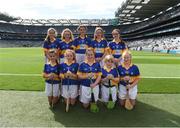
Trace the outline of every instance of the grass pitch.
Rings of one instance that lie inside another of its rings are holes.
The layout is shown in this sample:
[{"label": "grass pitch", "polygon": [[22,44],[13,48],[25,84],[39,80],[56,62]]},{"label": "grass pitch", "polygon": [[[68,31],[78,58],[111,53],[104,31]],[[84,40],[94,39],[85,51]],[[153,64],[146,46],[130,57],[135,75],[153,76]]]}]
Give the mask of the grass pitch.
[{"label": "grass pitch", "polygon": [[[32,90],[43,91],[44,89],[44,81],[41,75],[43,70],[44,62],[44,57],[42,48],[0,48],[0,90],[21,90],[28,91]],[[180,93],[180,59],[180,55],[173,55],[157,53],[145,52],[137,52],[133,51],[133,63],[139,66],[142,79],[139,84],[139,92],[142,93]]]},{"label": "grass pitch", "polygon": [[[136,109],[132,111],[128,111],[120,107],[116,106],[114,110],[107,110],[102,103],[99,104],[100,112],[96,114],[92,113],[87,110],[83,109],[79,103],[74,107],[70,107],[70,112],[66,114],[64,103],[60,102],[55,110],[49,109],[47,98],[44,93],[44,81],[41,75],[43,70],[44,60],[42,48],[0,48],[0,127],[6,126],[9,127],[13,126],[18,127],[24,127],[28,126],[33,127],[83,127],[109,127],[132,127],[130,126],[139,127],[180,127],[180,61],[180,55],[173,55],[157,53],[143,52],[133,52],[133,63],[138,65],[142,78],[138,86],[139,91]],[[15,91],[8,91],[13,90]]]},{"label": "grass pitch", "polygon": [[180,106],[179,108],[180,100],[180,94],[141,94],[138,96],[138,100],[136,108],[132,111],[128,111],[124,109],[117,106],[112,110],[107,110],[103,104],[99,104],[100,109],[100,113],[92,113],[87,110],[83,109],[79,103],[74,107],[70,107],[70,110],[67,114],[65,111],[65,104],[61,102],[54,111],[49,109],[47,99],[44,95],[46,95],[42,92],[18,91],[0,91],[1,100],[0,101],[1,114],[0,115],[0,127],[5,126],[12,127],[10,126],[19,127],[24,127],[28,126],[35,127],[101,127],[132,127],[130,126],[139,127],[180,127]]}]

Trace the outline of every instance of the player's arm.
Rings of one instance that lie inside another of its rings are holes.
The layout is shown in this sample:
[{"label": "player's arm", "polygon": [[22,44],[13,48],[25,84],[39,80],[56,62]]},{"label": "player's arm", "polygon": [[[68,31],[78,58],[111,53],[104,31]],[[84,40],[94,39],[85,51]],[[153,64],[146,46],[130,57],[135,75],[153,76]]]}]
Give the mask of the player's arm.
[{"label": "player's arm", "polygon": [[72,79],[77,79],[78,77],[78,75],[73,73],[71,73],[70,76]]},{"label": "player's arm", "polygon": [[129,88],[133,88],[136,84],[137,85],[140,79],[140,77],[138,75],[137,77],[133,82],[133,83],[129,85],[128,84]]},{"label": "player's arm", "polygon": [[101,75],[98,75],[98,76],[93,84],[89,85],[92,87],[94,87],[98,85],[101,80]]},{"label": "player's arm", "polygon": [[88,79],[89,77],[88,73],[83,73],[78,71],[77,75],[79,79]]},{"label": "player's arm", "polygon": [[119,77],[115,77],[111,78],[112,81],[116,83],[117,83],[121,80],[120,79]]}]

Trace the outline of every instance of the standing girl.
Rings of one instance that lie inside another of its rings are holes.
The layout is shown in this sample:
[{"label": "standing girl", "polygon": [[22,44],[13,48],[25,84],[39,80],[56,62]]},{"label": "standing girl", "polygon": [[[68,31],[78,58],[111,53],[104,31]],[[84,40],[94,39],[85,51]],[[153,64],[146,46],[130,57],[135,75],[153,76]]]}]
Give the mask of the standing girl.
[{"label": "standing girl", "polygon": [[64,61],[64,54],[67,49],[71,49],[74,50],[75,49],[74,42],[74,38],[71,30],[67,28],[63,30],[61,36],[62,41],[61,41],[59,46],[60,52],[60,63],[63,63]]},{"label": "standing girl", "polygon": [[91,39],[89,37],[88,38],[86,34],[87,28],[86,26],[80,25],[77,29],[79,33],[79,37],[78,37],[74,40],[76,49],[75,53],[76,51],[77,63],[81,64],[85,59],[85,53],[87,48],[90,47],[91,43]]},{"label": "standing girl", "polygon": [[45,56],[45,63],[47,63],[50,59],[50,57],[48,53],[50,53],[48,51],[52,49],[56,52],[57,56],[59,51],[59,46],[60,40],[56,39],[57,35],[57,31],[53,28],[49,28],[47,32],[47,35],[44,41],[43,47]]},{"label": "standing girl", "polygon": [[122,59],[121,60],[121,56],[124,50],[125,51],[127,48],[125,42],[121,39],[120,32],[120,30],[119,29],[115,29],[112,31],[113,41],[108,44],[108,48],[111,55],[112,54],[114,58],[114,62],[117,67],[120,63]]},{"label": "standing girl", "polygon": [[103,60],[106,54],[107,42],[105,39],[104,34],[104,32],[102,28],[101,27],[97,27],[95,30],[94,34],[94,38],[91,44],[91,47],[94,49],[95,53],[95,60],[100,63],[101,67],[103,66],[102,60]]}]

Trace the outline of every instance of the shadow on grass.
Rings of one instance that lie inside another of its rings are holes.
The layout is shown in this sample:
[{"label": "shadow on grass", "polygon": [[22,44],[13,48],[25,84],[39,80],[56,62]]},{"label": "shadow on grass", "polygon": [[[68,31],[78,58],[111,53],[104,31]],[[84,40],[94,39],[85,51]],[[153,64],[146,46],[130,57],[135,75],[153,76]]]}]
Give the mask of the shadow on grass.
[{"label": "shadow on grass", "polygon": [[164,127],[162,126],[171,127],[175,127],[180,126],[180,117],[160,109],[144,103],[142,102],[137,101],[137,105],[135,109],[131,111],[128,111],[124,109],[117,106],[114,110],[107,110],[105,106],[103,104],[99,104],[100,109],[100,113],[92,113],[87,110],[83,109],[80,104],[78,104],[74,107],[70,107],[70,110],[67,114],[65,111],[65,105],[59,104],[58,109],[53,110],[54,114],[55,121],[59,122],[65,126],[68,127],[73,127],[71,126],[78,127],[111,127],[116,126],[116,127],[120,126],[125,127],[132,127],[130,126],[139,127]]}]

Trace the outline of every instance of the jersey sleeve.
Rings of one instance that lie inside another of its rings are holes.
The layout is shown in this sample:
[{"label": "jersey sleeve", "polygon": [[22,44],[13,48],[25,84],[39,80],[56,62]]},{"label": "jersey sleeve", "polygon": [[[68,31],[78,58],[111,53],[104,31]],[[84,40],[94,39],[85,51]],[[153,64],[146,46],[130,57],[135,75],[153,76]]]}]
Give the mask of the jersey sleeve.
[{"label": "jersey sleeve", "polygon": [[48,48],[48,44],[47,41],[44,41],[43,48],[47,48],[46,49]]}]

